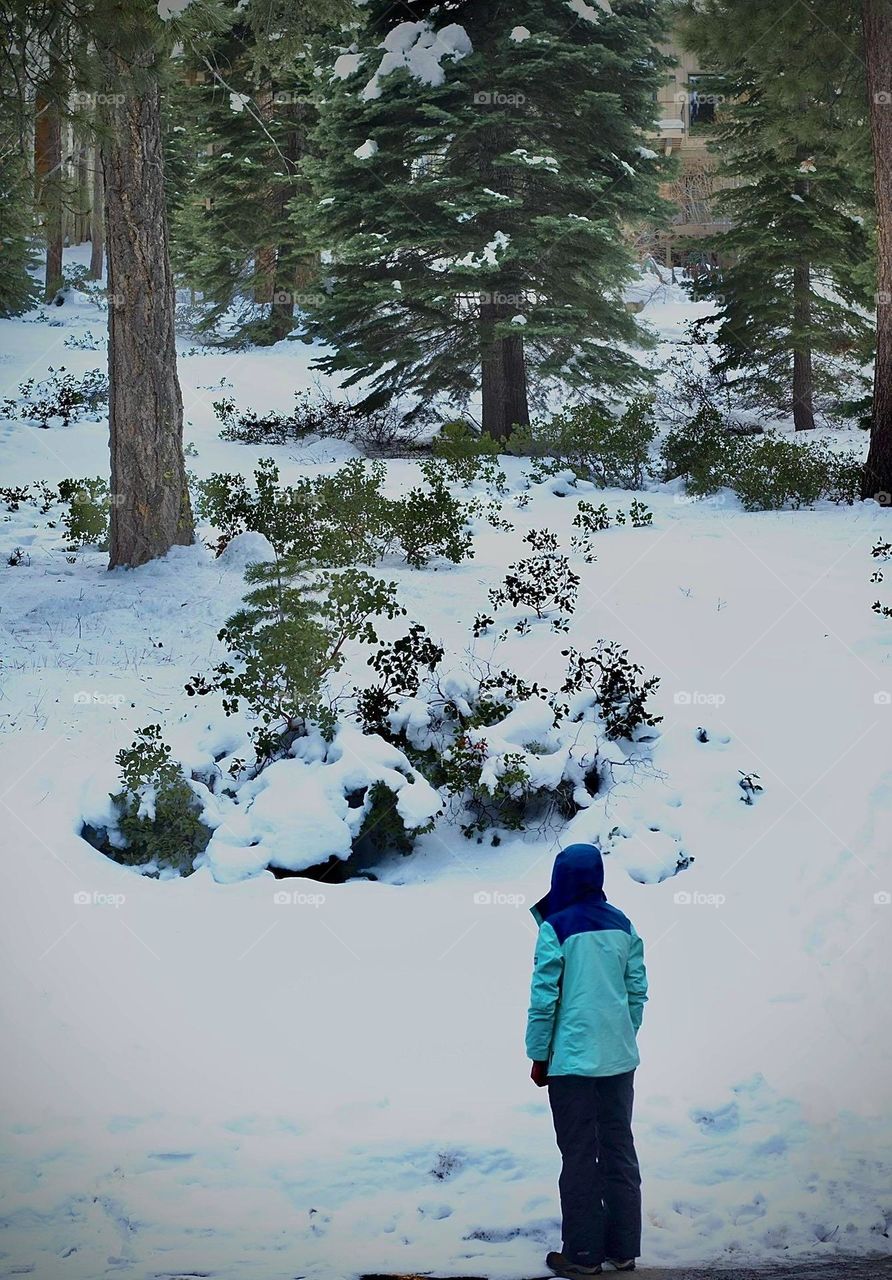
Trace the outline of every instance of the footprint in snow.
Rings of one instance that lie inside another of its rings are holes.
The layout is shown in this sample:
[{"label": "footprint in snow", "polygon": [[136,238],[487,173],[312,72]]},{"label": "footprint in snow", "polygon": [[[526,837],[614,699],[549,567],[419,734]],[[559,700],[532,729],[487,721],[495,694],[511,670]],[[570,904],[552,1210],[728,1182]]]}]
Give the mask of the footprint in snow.
[{"label": "footprint in snow", "polygon": [[453,1212],[452,1206],[442,1203],[438,1204],[429,1202],[417,1206],[417,1211],[420,1217],[435,1220],[443,1220],[450,1217]]},{"label": "footprint in snow", "polygon": [[689,1113],[690,1118],[700,1129],[703,1134],[721,1134],[738,1130],[740,1121],[739,1110],[736,1102],[732,1102],[714,1110],[693,1108]]}]

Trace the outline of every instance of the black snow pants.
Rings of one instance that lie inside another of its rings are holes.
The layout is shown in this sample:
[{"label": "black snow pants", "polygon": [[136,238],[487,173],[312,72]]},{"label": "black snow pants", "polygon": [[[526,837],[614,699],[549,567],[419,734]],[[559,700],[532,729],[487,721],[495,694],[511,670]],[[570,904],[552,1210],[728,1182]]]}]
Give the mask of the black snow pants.
[{"label": "black snow pants", "polygon": [[563,1225],[563,1253],[573,1261],[594,1266],[608,1258],[626,1260],[640,1255],[641,1221],[640,1173],[631,1129],[634,1070],[606,1077],[552,1076],[548,1079],[549,1098],[562,1165],[559,1186]]}]

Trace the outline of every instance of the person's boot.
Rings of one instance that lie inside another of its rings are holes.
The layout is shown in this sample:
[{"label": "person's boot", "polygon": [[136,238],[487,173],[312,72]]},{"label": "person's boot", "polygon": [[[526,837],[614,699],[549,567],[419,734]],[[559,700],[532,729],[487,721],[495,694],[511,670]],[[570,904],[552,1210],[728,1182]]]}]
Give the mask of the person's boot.
[{"label": "person's boot", "polygon": [[636,1267],[635,1259],[621,1260],[609,1258],[606,1260],[613,1269],[619,1271],[634,1271]]},{"label": "person's boot", "polygon": [[546,1258],[546,1265],[554,1274],[567,1280],[583,1280],[583,1278],[602,1274],[601,1264],[591,1265],[575,1262],[562,1253],[556,1252],[549,1252]]}]

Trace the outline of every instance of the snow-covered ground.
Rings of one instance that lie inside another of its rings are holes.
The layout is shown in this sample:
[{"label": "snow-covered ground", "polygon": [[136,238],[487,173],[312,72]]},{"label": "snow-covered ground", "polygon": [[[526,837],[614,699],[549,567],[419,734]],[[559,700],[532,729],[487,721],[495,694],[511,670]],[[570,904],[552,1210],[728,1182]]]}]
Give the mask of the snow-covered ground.
[{"label": "snow-covered ground", "polygon": [[[637,1082],[637,1135],[645,1188],[645,1264],[888,1252],[892,1202],[892,1041],[887,977],[892,933],[892,626],[872,613],[871,545],[889,531],[889,512],[874,505],[746,515],[732,497],[692,504],[667,485],[645,495],[654,525],[600,533],[595,564],[573,558],[583,582],[569,637],[540,630],[510,638],[501,657],[526,679],[557,682],[561,648],[614,638],[662,680],[656,708],[664,717],[651,768],[626,779],[560,830],[470,843],[444,823],[373,883],[325,884],[263,875],[225,885],[204,868],[186,880],[150,881],[109,861],[77,836],[82,813],[115,782],[114,755],[142,724],[161,722],[178,749],[216,743],[222,730],[209,701],[185,698],[183,680],[221,658],[216,632],[243,592],[238,547],[217,560],[200,544],[134,572],[107,573],[99,550],[66,557],[58,530],[27,506],[0,523],[0,808],[2,815],[3,1164],[0,1273],[60,1277],[209,1275],[254,1280],[420,1270],[517,1279],[540,1271],[544,1249],[559,1244],[556,1154],[545,1095],[529,1082],[522,1038],[535,929],[527,907],[546,889],[553,852],[572,837],[605,842],[608,892],[644,936],[650,981]],[[329,442],[257,449],[221,442],[210,405],[223,386],[242,407],[287,409],[295,387],[311,385],[310,349],[295,343],[253,353],[191,353],[185,341],[180,365],[194,472],[249,471],[260,456],[276,456],[285,480],[342,462],[351,450]],[[387,564],[410,616],[459,653],[528,527],[552,529],[568,549],[577,500],[546,484],[518,511],[523,464],[508,460],[510,534],[480,523],[473,561],[418,570]],[[104,333],[101,311],[71,299],[45,322],[0,321],[0,398],[53,365],[78,373],[103,365],[105,353],[63,346],[74,335]],[[105,422],[42,430],[22,422],[0,422],[3,486],[107,473]],[[645,310],[669,357],[693,308],[671,286],[651,297]],[[394,494],[418,476],[414,463],[390,462],[388,484]],[[757,772],[764,789],[752,806],[741,804],[740,773]],[[684,873],[661,879],[682,850],[695,859]],[[632,494],[606,491],[608,508],[628,507]]]}]

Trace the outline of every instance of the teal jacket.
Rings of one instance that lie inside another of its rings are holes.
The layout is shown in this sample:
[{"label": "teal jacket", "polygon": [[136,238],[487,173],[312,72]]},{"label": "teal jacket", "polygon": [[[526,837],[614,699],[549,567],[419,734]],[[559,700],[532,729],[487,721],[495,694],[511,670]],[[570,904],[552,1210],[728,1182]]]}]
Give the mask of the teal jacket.
[{"label": "teal jacket", "polygon": [[595,845],[575,844],[561,851],[554,862],[550,892],[530,910],[540,926],[536,945],[526,1037],[527,1057],[549,1063],[548,1075],[610,1076],[634,1069],[640,1062],[636,1041],[648,992],[642,942],[625,914],[607,902],[603,891],[603,861]]}]

